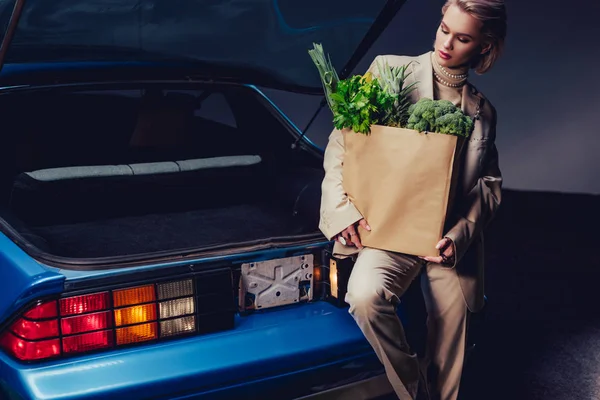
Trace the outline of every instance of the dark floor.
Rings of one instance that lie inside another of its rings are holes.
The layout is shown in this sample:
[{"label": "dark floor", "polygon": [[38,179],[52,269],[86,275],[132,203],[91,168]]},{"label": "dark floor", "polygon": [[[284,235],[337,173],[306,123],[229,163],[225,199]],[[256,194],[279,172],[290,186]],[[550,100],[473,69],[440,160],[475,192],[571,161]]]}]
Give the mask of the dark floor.
[{"label": "dark floor", "polygon": [[600,302],[597,297],[600,292],[600,256],[597,252],[600,243],[600,196],[521,192],[505,190],[502,208],[486,233],[486,293],[488,301],[476,348],[466,363],[459,400],[600,400]]},{"label": "dark floor", "polygon": [[467,400],[575,400],[600,399],[600,278],[599,228],[600,224],[600,196],[549,194],[505,191],[502,209],[486,234],[486,246],[488,257],[486,272],[486,291],[489,301],[479,347],[465,369],[462,399]]}]

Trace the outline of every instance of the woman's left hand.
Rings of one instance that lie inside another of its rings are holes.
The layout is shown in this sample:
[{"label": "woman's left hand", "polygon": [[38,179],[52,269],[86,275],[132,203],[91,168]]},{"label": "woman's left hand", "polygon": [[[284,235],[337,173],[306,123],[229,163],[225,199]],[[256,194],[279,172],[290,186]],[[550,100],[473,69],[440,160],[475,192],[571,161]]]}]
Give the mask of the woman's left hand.
[{"label": "woman's left hand", "polygon": [[451,239],[447,238],[442,238],[438,243],[435,248],[441,251],[441,255],[436,257],[419,257],[422,259],[430,262],[447,265],[454,265],[455,249],[454,243]]}]

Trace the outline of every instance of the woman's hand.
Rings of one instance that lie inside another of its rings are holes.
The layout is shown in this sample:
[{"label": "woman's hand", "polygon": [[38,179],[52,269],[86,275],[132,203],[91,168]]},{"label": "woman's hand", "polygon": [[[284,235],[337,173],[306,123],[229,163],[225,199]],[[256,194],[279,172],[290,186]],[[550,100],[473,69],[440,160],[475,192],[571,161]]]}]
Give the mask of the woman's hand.
[{"label": "woman's hand", "polygon": [[455,246],[452,240],[448,238],[442,238],[438,243],[435,248],[441,251],[441,255],[436,257],[420,257],[420,258],[430,262],[447,265],[454,265],[455,250]]},{"label": "woman's hand", "polygon": [[358,234],[356,228],[359,225],[368,231],[372,230],[364,218],[356,223],[348,227],[335,237],[341,244],[346,245],[355,245],[358,249],[362,249],[363,247]]}]

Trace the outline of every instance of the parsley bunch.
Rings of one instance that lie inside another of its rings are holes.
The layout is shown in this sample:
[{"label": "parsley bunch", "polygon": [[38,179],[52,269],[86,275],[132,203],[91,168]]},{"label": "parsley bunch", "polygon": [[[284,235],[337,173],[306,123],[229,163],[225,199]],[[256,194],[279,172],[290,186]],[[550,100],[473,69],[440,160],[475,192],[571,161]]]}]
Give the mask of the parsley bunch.
[{"label": "parsley bunch", "polygon": [[363,76],[357,75],[351,77],[345,80],[340,80],[337,85],[335,92],[331,94],[331,99],[335,105],[333,110],[334,116],[334,126],[338,129],[350,128],[354,131],[360,133],[370,133],[370,126],[378,123],[385,112],[388,109],[394,104],[395,98],[389,93],[383,90],[380,85],[378,80],[373,78],[370,72]]}]

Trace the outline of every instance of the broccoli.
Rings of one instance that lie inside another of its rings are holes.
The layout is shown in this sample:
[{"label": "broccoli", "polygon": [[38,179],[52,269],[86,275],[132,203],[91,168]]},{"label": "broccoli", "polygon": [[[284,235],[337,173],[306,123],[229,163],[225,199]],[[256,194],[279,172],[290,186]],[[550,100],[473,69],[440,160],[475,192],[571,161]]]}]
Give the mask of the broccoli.
[{"label": "broccoli", "polygon": [[438,118],[444,115],[455,112],[457,108],[451,101],[445,100],[436,100],[434,106],[435,104],[435,117]]},{"label": "broccoli", "polygon": [[434,108],[434,101],[428,98],[421,98],[418,102],[412,105],[409,108],[410,115],[408,120],[407,127],[409,129],[415,129],[421,131],[427,131],[431,130],[431,128],[435,121]]},{"label": "broccoli", "polygon": [[459,109],[457,111],[443,115],[437,120],[437,127],[439,133],[450,134],[458,136],[468,136],[473,126],[473,121],[469,118],[464,115]]},{"label": "broccoli", "polygon": [[473,127],[473,121],[451,102],[447,100],[434,100],[427,98],[421,98],[417,103],[413,104],[409,107],[409,116],[407,128],[416,130],[420,132],[426,131],[467,137],[470,133]]}]

